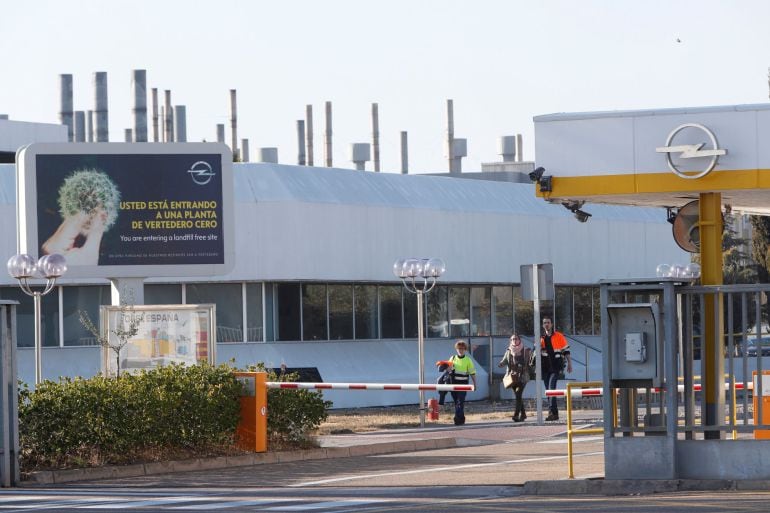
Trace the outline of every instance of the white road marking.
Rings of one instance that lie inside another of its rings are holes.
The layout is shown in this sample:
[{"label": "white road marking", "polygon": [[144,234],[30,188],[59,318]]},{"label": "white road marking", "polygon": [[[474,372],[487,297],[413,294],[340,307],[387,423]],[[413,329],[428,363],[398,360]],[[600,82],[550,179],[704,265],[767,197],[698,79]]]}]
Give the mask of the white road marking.
[{"label": "white road marking", "polygon": [[[496,462],[448,466],[444,467],[434,467],[414,470],[362,475],[349,476],[288,485],[288,487],[303,487],[314,486],[338,482],[366,479],[391,476],[409,475],[438,472],[443,471],[454,471],[462,469],[467,469],[496,466],[513,464],[537,462],[549,461],[554,460],[567,459],[567,455],[553,456],[510,460]],[[577,457],[604,454],[603,450],[595,452],[585,453],[574,456]]]}]

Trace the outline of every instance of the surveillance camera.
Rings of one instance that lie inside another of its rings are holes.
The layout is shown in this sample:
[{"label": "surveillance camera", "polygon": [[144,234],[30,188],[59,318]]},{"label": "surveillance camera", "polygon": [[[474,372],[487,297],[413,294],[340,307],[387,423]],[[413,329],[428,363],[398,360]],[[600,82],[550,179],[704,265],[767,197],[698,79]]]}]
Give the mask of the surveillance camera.
[{"label": "surveillance camera", "polygon": [[552,190],[552,177],[550,176],[542,176],[539,180],[538,182],[540,186],[540,192],[551,192]]},{"label": "surveillance camera", "polygon": [[591,214],[581,210],[577,209],[573,212],[575,217],[579,222],[584,223],[588,221],[589,217],[591,217]]},{"label": "surveillance camera", "polygon": [[528,174],[529,177],[532,182],[538,182],[541,178],[546,170],[542,167],[538,167]]}]

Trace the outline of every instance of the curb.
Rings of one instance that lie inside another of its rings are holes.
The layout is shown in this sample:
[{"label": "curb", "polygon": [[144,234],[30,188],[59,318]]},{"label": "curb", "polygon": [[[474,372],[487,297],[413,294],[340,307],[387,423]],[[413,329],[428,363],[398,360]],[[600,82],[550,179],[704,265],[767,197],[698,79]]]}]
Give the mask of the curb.
[{"label": "curb", "polygon": [[119,466],[108,466],[77,469],[44,471],[31,472],[19,486],[50,485],[83,481],[139,477],[171,473],[210,470],[307,460],[316,460],[408,452],[451,448],[458,447],[457,438],[435,438],[429,439],[379,443],[346,447],[334,447],[282,452],[251,453],[243,455],[168,461]]},{"label": "curb", "polygon": [[764,480],[708,480],[686,479],[660,480],[625,480],[587,479],[581,480],[529,481],[524,484],[521,495],[547,495],[551,496],[562,495],[646,495],[662,493],[706,491],[770,491],[770,481]]}]

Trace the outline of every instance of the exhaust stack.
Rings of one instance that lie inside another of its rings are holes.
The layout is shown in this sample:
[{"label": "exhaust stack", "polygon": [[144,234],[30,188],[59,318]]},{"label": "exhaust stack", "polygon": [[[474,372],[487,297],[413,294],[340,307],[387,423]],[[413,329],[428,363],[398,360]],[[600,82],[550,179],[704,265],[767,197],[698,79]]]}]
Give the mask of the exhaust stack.
[{"label": "exhaust stack", "polygon": [[333,167],[332,146],[332,106],[331,101],[325,101],[325,159],[326,167]]},{"label": "exhaust stack", "polygon": [[95,126],[96,142],[109,142],[108,113],[108,93],[107,72],[95,72],[93,78],[95,93]]},{"label": "exhaust stack", "polygon": [[68,141],[72,142],[74,137],[73,114],[73,74],[60,74],[60,106],[59,119],[61,124],[67,126],[68,136]]},{"label": "exhaust stack", "polygon": [[297,120],[296,122],[298,154],[297,155],[297,164],[301,166],[306,166],[305,139],[305,120]]},{"label": "exhaust stack", "polygon": [[380,172],[380,156],[379,133],[378,107],[378,103],[372,103],[372,147],[374,167],[374,172]]},{"label": "exhaust stack", "polygon": [[134,126],[133,130],[135,142],[147,142],[147,105],[146,82],[146,70],[140,69],[132,70],[133,110],[133,114]]}]

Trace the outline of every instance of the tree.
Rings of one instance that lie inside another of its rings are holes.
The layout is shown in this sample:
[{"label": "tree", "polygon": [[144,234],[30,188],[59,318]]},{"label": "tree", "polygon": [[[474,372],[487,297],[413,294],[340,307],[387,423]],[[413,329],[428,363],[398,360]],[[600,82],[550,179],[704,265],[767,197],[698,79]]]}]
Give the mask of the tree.
[{"label": "tree", "polygon": [[[116,327],[112,329],[104,336],[92,321],[87,311],[79,310],[78,313],[80,322],[98,341],[101,346],[114,352],[116,360],[116,369],[117,377],[120,377],[120,354],[122,350],[128,343],[138,332],[141,318],[134,313],[133,302],[121,302],[117,316],[118,320]],[[111,342],[110,335],[114,335],[117,340],[115,343]]]},{"label": "tree", "polygon": [[757,271],[759,282],[766,283],[770,280],[770,217],[766,216],[751,216],[750,219],[752,227],[752,256],[754,261],[757,265]]}]

